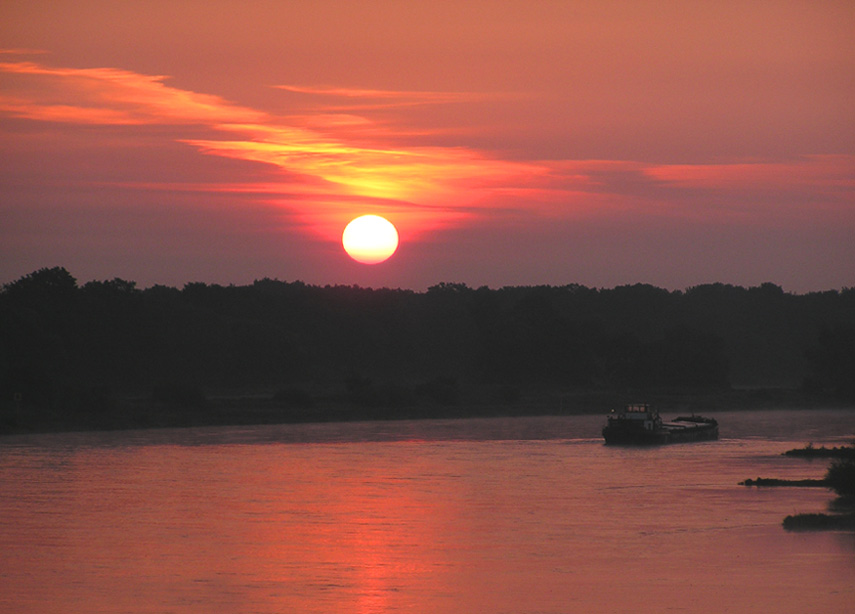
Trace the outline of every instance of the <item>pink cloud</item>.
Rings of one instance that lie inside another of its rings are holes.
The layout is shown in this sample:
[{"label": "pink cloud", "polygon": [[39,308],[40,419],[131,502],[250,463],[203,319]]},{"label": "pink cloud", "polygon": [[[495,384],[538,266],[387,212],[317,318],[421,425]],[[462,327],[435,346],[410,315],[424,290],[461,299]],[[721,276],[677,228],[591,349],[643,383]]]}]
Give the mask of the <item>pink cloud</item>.
[{"label": "pink cloud", "polygon": [[777,224],[824,218],[829,221],[855,222],[855,155],[812,155],[793,160],[744,162],[719,164],[650,166],[644,169],[644,174],[658,182],[667,190],[681,192],[684,201],[692,202],[693,198],[704,197],[707,206],[699,209],[708,211],[712,210],[711,204],[718,204],[719,213],[725,209],[742,221],[761,221]]},{"label": "pink cloud", "polygon": [[322,86],[279,85],[275,88],[295,93],[308,94],[319,96],[383,100],[395,100],[413,104],[438,104],[484,100],[493,96],[484,93],[466,92],[453,92],[384,90],[361,88],[353,88]]},{"label": "pink cloud", "polygon": [[266,117],[263,113],[233,105],[216,96],[182,90],[164,84],[165,76],[142,75],[134,72],[112,68],[65,68],[49,67],[32,62],[0,62],[0,72],[19,77],[10,79],[4,94],[0,95],[0,111],[18,117],[43,121],[57,121],[73,123],[130,124],[212,124],[220,122],[262,121]]},{"label": "pink cloud", "polygon": [[[337,233],[344,221],[368,208],[384,207],[395,212],[412,234],[467,215],[465,208],[483,200],[484,192],[512,187],[529,176],[545,172],[539,165],[497,159],[465,147],[436,147],[395,144],[396,134],[360,116],[324,113],[301,119],[304,126],[291,124],[287,119],[239,106],[218,97],[179,89],[165,84],[166,77],[145,75],[112,68],[81,69],[48,67],[32,62],[0,63],[0,71],[17,78],[0,98],[0,112],[23,119],[89,125],[173,125],[172,138],[208,154],[272,165],[284,173],[285,188],[277,203],[296,205],[302,218],[316,218],[318,229],[325,234]],[[330,95],[434,102],[468,98],[467,94],[447,94],[366,90],[302,90]],[[177,125],[204,125],[214,138],[188,138]],[[292,194],[304,196],[295,204]],[[305,206],[313,198],[313,207]]]},{"label": "pink cloud", "polygon": [[[303,114],[277,116],[230,102],[220,97],[168,86],[167,77],[111,68],[57,68],[31,62],[0,63],[9,83],[0,96],[0,113],[17,118],[75,125],[166,126],[166,139],[191,146],[203,154],[267,165],[281,177],[280,183],[266,176],[258,186],[228,180],[204,186],[184,184],[182,190],[253,193],[264,198],[269,204],[292,212],[299,225],[332,239],[353,216],[374,212],[390,215],[409,240],[443,225],[472,223],[492,217],[509,220],[528,218],[565,220],[602,218],[631,211],[635,216],[716,221],[769,220],[771,216],[805,217],[824,210],[826,218],[851,214],[855,156],[810,156],[788,161],[731,162],[720,164],[659,164],[621,160],[511,160],[469,147],[428,145],[417,134],[436,134],[436,128],[414,124],[404,139],[400,131],[356,113],[329,113],[329,106],[311,107]],[[314,97],[396,104],[440,104],[475,100],[481,95],[468,93],[400,91],[350,88],[281,86],[285,90]],[[164,183],[161,189],[175,189],[173,183]]]}]

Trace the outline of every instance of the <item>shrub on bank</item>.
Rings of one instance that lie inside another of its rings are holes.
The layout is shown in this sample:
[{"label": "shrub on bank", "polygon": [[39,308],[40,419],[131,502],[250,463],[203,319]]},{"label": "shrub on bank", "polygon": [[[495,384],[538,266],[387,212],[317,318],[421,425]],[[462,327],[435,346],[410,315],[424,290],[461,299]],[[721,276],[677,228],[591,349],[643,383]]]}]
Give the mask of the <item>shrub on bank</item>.
[{"label": "shrub on bank", "polygon": [[835,491],[839,496],[855,496],[855,460],[851,459],[843,459],[832,462],[826,474],[825,479],[829,487]]}]

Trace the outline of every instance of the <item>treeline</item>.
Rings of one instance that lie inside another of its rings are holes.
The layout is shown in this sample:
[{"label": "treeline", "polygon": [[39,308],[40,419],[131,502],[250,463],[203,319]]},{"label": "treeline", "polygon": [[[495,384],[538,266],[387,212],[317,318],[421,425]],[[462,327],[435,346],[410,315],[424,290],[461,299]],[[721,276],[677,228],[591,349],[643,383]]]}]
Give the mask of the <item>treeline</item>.
[{"label": "treeline", "polygon": [[748,289],[722,284],[703,285],[683,291],[669,291],[643,284],[602,290],[576,285],[472,289],[462,284],[441,283],[424,292],[339,286],[321,287],[264,278],[244,287],[189,283],[181,289],[157,285],[143,290],[127,280],[91,281],[82,285],[64,268],[40,269],[2,287],[0,294],[0,402],[7,414],[27,408],[49,408],[54,412],[114,411],[115,399],[129,394],[190,407],[224,391],[274,391],[283,405],[310,406],[318,399],[335,397],[358,405],[456,404],[467,389],[491,390],[498,400],[511,402],[533,389],[653,391],[658,390],[719,390],[735,386],[787,386],[848,401],[855,399],[855,289],[794,295],[770,283]]}]

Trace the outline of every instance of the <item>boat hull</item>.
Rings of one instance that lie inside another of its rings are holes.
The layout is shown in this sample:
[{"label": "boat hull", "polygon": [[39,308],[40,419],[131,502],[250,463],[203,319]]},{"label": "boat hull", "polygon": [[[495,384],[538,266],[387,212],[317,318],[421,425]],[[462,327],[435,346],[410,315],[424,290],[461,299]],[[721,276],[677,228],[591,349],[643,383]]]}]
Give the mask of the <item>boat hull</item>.
[{"label": "boat hull", "polygon": [[719,434],[717,422],[713,419],[694,417],[689,418],[677,418],[673,422],[663,423],[653,430],[645,430],[638,428],[627,428],[635,425],[609,424],[603,429],[602,434],[607,444],[642,445],[659,445],[664,444],[716,440]]}]

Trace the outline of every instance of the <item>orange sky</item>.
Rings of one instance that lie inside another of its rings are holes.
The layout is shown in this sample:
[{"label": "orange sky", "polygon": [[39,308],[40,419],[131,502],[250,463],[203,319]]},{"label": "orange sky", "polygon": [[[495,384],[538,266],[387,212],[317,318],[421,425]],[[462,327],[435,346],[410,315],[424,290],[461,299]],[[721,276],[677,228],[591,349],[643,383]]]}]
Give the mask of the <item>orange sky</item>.
[{"label": "orange sky", "polygon": [[[129,3],[6,0],[0,10],[0,283],[45,266],[65,266],[81,281],[114,277],[179,286],[190,281],[243,284],[262,278],[422,289],[445,280],[480,286],[577,283],[605,287],[641,281],[675,289],[715,281],[747,285],[771,281],[797,292],[855,285],[855,8],[852,2],[364,2],[312,1],[243,3],[235,0]],[[399,251],[383,265],[364,266],[347,259],[338,240],[348,220],[367,212],[386,216],[400,229]]]}]

